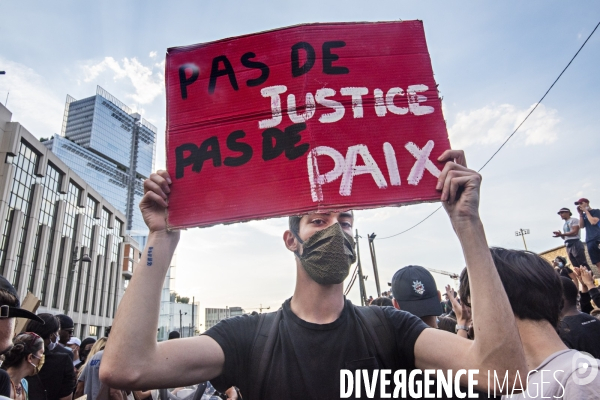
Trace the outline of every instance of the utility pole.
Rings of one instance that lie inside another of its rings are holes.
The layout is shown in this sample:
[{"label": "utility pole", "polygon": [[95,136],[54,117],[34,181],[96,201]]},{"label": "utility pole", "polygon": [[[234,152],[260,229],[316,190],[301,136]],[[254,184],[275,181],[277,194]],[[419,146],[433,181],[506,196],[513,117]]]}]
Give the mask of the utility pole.
[{"label": "utility pole", "polygon": [[525,235],[530,233],[530,230],[528,229],[522,229],[522,228],[515,232],[516,237],[517,236],[521,236],[523,240],[524,246],[526,251],[528,251],[525,239]]},{"label": "utility pole", "polygon": [[187,315],[187,312],[186,312],[182,314],[181,308],[179,311],[180,317],[180,332],[182,339],[184,336],[182,328],[182,317],[183,315]]},{"label": "utility pole", "polygon": [[360,260],[359,240],[360,236],[358,235],[358,231],[356,228],[355,244],[356,242],[357,258],[358,262],[357,266],[358,272],[359,286],[361,301],[361,306],[365,306],[367,298],[366,296],[366,292],[364,282],[364,278],[362,270],[361,259]]},{"label": "utility pole", "polygon": [[191,327],[191,331],[190,329],[191,335],[189,336],[194,336],[194,329],[193,331],[194,325],[194,321],[195,323],[194,317],[195,299],[194,295],[192,299],[192,303],[191,320],[192,318]]},{"label": "utility pole", "polygon": [[376,236],[375,232],[370,235],[368,235],[368,239],[370,250],[372,261],[374,271],[377,294],[377,297],[381,297],[381,293],[378,272],[374,243],[374,240]]}]

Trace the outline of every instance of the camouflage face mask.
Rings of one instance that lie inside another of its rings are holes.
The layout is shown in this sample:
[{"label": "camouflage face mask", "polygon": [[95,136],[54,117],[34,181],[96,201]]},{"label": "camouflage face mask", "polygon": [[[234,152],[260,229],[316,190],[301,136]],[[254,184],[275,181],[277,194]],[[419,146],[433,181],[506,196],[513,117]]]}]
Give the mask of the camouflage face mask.
[{"label": "camouflage face mask", "polygon": [[312,235],[309,239],[304,242],[296,235],[297,239],[302,243],[303,249],[302,255],[297,254],[303,267],[311,278],[316,282],[322,285],[335,284],[342,283],[349,273],[350,266],[356,261],[355,244],[353,237],[343,231],[339,223],[336,223],[331,226]]}]

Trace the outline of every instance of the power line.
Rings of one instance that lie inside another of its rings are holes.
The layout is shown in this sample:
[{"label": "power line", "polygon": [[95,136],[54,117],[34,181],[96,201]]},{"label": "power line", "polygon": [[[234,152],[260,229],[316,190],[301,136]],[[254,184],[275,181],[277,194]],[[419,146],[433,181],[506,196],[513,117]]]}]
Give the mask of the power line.
[{"label": "power line", "polygon": [[358,265],[357,263],[357,268],[356,266],[351,279],[344,292],[345,297],[350,291],[352,287],[355,282],[357,275]]},{"label": "power line", "polygon": [[[581,51],[600,25],[600,22],[599,22],[566,66],[532,109],[515,129],[502,144],[492,155],[477,172],[479,172],[488,165],[488,164],[498,153],[516,133],[542,102],[551,90],[566,71]],[[415,228],[428,219],[443,207],[440,206],[421,221],[403,231],[393,235],[381,238],[379,240],[389,239],[407,232]]]}]

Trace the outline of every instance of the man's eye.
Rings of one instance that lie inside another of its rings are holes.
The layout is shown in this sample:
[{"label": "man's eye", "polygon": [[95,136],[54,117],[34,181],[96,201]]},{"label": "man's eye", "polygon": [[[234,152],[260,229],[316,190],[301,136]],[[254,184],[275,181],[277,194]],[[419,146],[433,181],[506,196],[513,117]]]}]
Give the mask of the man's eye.
[{"label": "man's eye", "polygon": [[352,228],[352,224],[348,222],[341,222],[340,225],[344,228]]},{"label": "man's eye", "polygon": [[321,219],[316,219],[312,221],[313,224],[320,225],[324,223],[325,223],[325,221]]}]

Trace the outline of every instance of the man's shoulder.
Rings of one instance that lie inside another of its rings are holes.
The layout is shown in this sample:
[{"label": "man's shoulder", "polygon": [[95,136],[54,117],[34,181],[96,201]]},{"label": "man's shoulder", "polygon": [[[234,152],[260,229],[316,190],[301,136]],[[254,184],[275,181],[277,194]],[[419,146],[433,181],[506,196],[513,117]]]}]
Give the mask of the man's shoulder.
[{"label": "man's shoulder", "polygon": [[221,320],[216,324],[204,332],[203,335],[206,335],[215,339],[215,335],[223,336],[225,334],[234,334],[238,335],[242,334],[246,335],[253,334],[257,326],[262,315],[265,317],[270,314],[274,314],[275,312],[267,313],[261,314],[255,313],[236,316]]},{"label": "man's shoulder", "polygon": [[579,223],[579,219],[575,217],[571,217],[567,222],[571,225],[574,225]]},{"label": "man's shoulder", "polygon": [[587,330],[596,330],[600,332],[600,320],[586,313],[581,312],[578,315],[570,317],[564,317],[570,319],[571,325],[576,324]]}]

